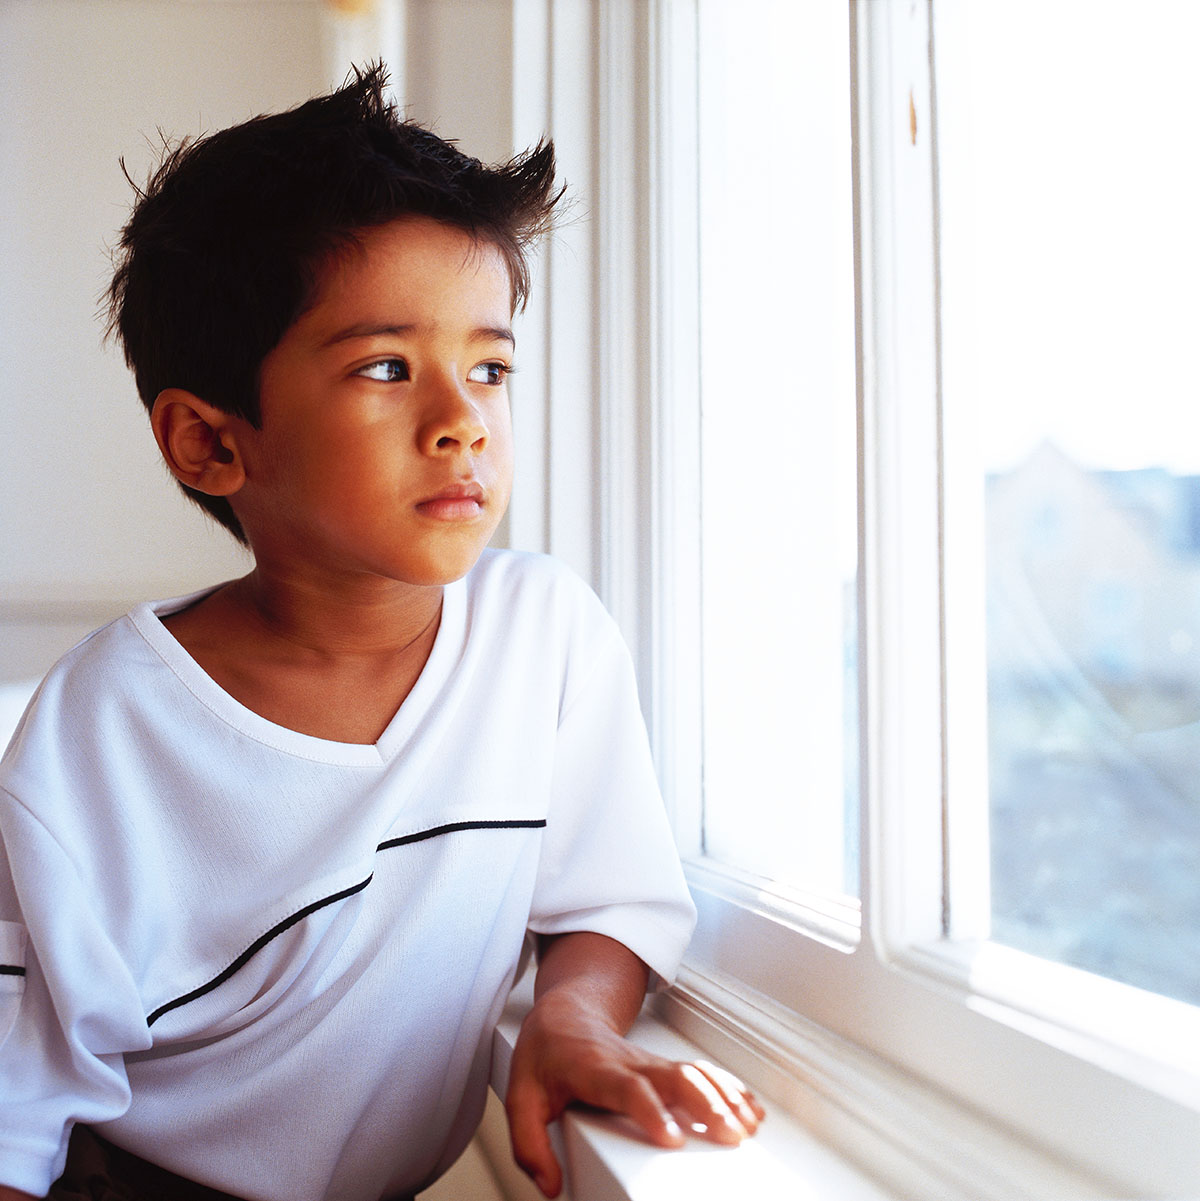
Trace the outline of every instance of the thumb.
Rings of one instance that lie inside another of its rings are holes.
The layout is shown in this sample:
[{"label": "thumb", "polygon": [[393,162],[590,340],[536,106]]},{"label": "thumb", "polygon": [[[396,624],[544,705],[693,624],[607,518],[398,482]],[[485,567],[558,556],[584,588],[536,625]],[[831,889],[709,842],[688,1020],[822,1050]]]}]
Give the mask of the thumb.
[{"label": "thumb", "polygon": [[548,1128],[549,1123],[558,1115],[551,1110],[546,1094],[538,1087],[527,1086],[509,1089],[506,1105],[512,1149],[515,1161],[533,1180],[542,1193],[549,1198],[557,1197],[563,1186],[562,1169],[554,1152]]}]

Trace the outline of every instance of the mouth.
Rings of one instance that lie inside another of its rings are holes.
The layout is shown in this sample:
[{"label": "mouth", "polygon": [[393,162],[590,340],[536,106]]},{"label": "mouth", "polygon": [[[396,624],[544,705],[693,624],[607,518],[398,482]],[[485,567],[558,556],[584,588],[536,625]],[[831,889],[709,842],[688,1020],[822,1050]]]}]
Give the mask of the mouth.
[{"label": "mouth", "polygon": [[444,488],[435,495],[418,502],[415,507],[423,515],[431,519],[450,522],[473,520],[481,515],[485,506],[485,492],[478,483],[472,481],[467,483]]}]

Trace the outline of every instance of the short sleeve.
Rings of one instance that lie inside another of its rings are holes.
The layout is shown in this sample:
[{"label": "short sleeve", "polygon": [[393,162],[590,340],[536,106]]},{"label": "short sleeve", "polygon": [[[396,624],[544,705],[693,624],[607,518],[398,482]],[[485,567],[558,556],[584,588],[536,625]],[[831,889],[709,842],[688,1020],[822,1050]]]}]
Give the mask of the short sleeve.
[{"label": "short sleeve", "polygon": [[150,1044],[140,1000],[127,970],[93,913],[73,865],[53,838],[19,802],[0,789],[0,824],[4,845],[0,857],[0,1003],[0,1149],[0,1183],[42,1197],[62,1168],[70,1126],[77,1121],[93,1123],[111,1120],[126,1111],[130,1098],[122,1051]]},{"label": "short sleeve", "polygon": [[672,981],[694,926],[695,912],[684,878],[655,775],[630,656],[614,624],[606,618],[597,646],[578,684],[565,697],[556,741],[551,801],[529,926],[539,935],[586,931],[608,935],[636,953],[664,982]]}]

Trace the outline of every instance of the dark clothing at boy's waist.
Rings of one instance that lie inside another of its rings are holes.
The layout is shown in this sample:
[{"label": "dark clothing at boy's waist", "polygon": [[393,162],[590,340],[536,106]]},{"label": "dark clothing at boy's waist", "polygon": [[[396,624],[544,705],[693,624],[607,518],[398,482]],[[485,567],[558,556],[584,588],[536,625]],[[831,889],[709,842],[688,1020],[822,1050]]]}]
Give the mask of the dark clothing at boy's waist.
[{"label": "dark clothing at boy's waist", "polygon": [[[235,1196],[176,1175],[108,1142],[88,1127],[78,1125],[72,1131],[64,1173],[52,1186],[46,1201],[242,1201]],[[394,1201],[415,1201],[410,1197]]]}]

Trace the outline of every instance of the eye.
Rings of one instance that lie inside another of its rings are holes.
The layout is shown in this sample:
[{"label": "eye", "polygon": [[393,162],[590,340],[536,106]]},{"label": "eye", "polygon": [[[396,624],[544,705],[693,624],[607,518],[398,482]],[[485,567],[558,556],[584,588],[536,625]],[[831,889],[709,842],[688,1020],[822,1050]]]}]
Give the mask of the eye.
[{"label": "eye", "polygon": [[493,386],[497,386],[503,383],[506,377],[515,369],[502,362],[494,361],[479,364],[470,370],[467,377],[470,382],[481,383]]},{"label": "eye", "polygon": [[378,382],[396,382],[407,381],[410,377],[407,363],[403,359],[395,358],[386,358],[366,365],[356,370],[355,375]]}]

